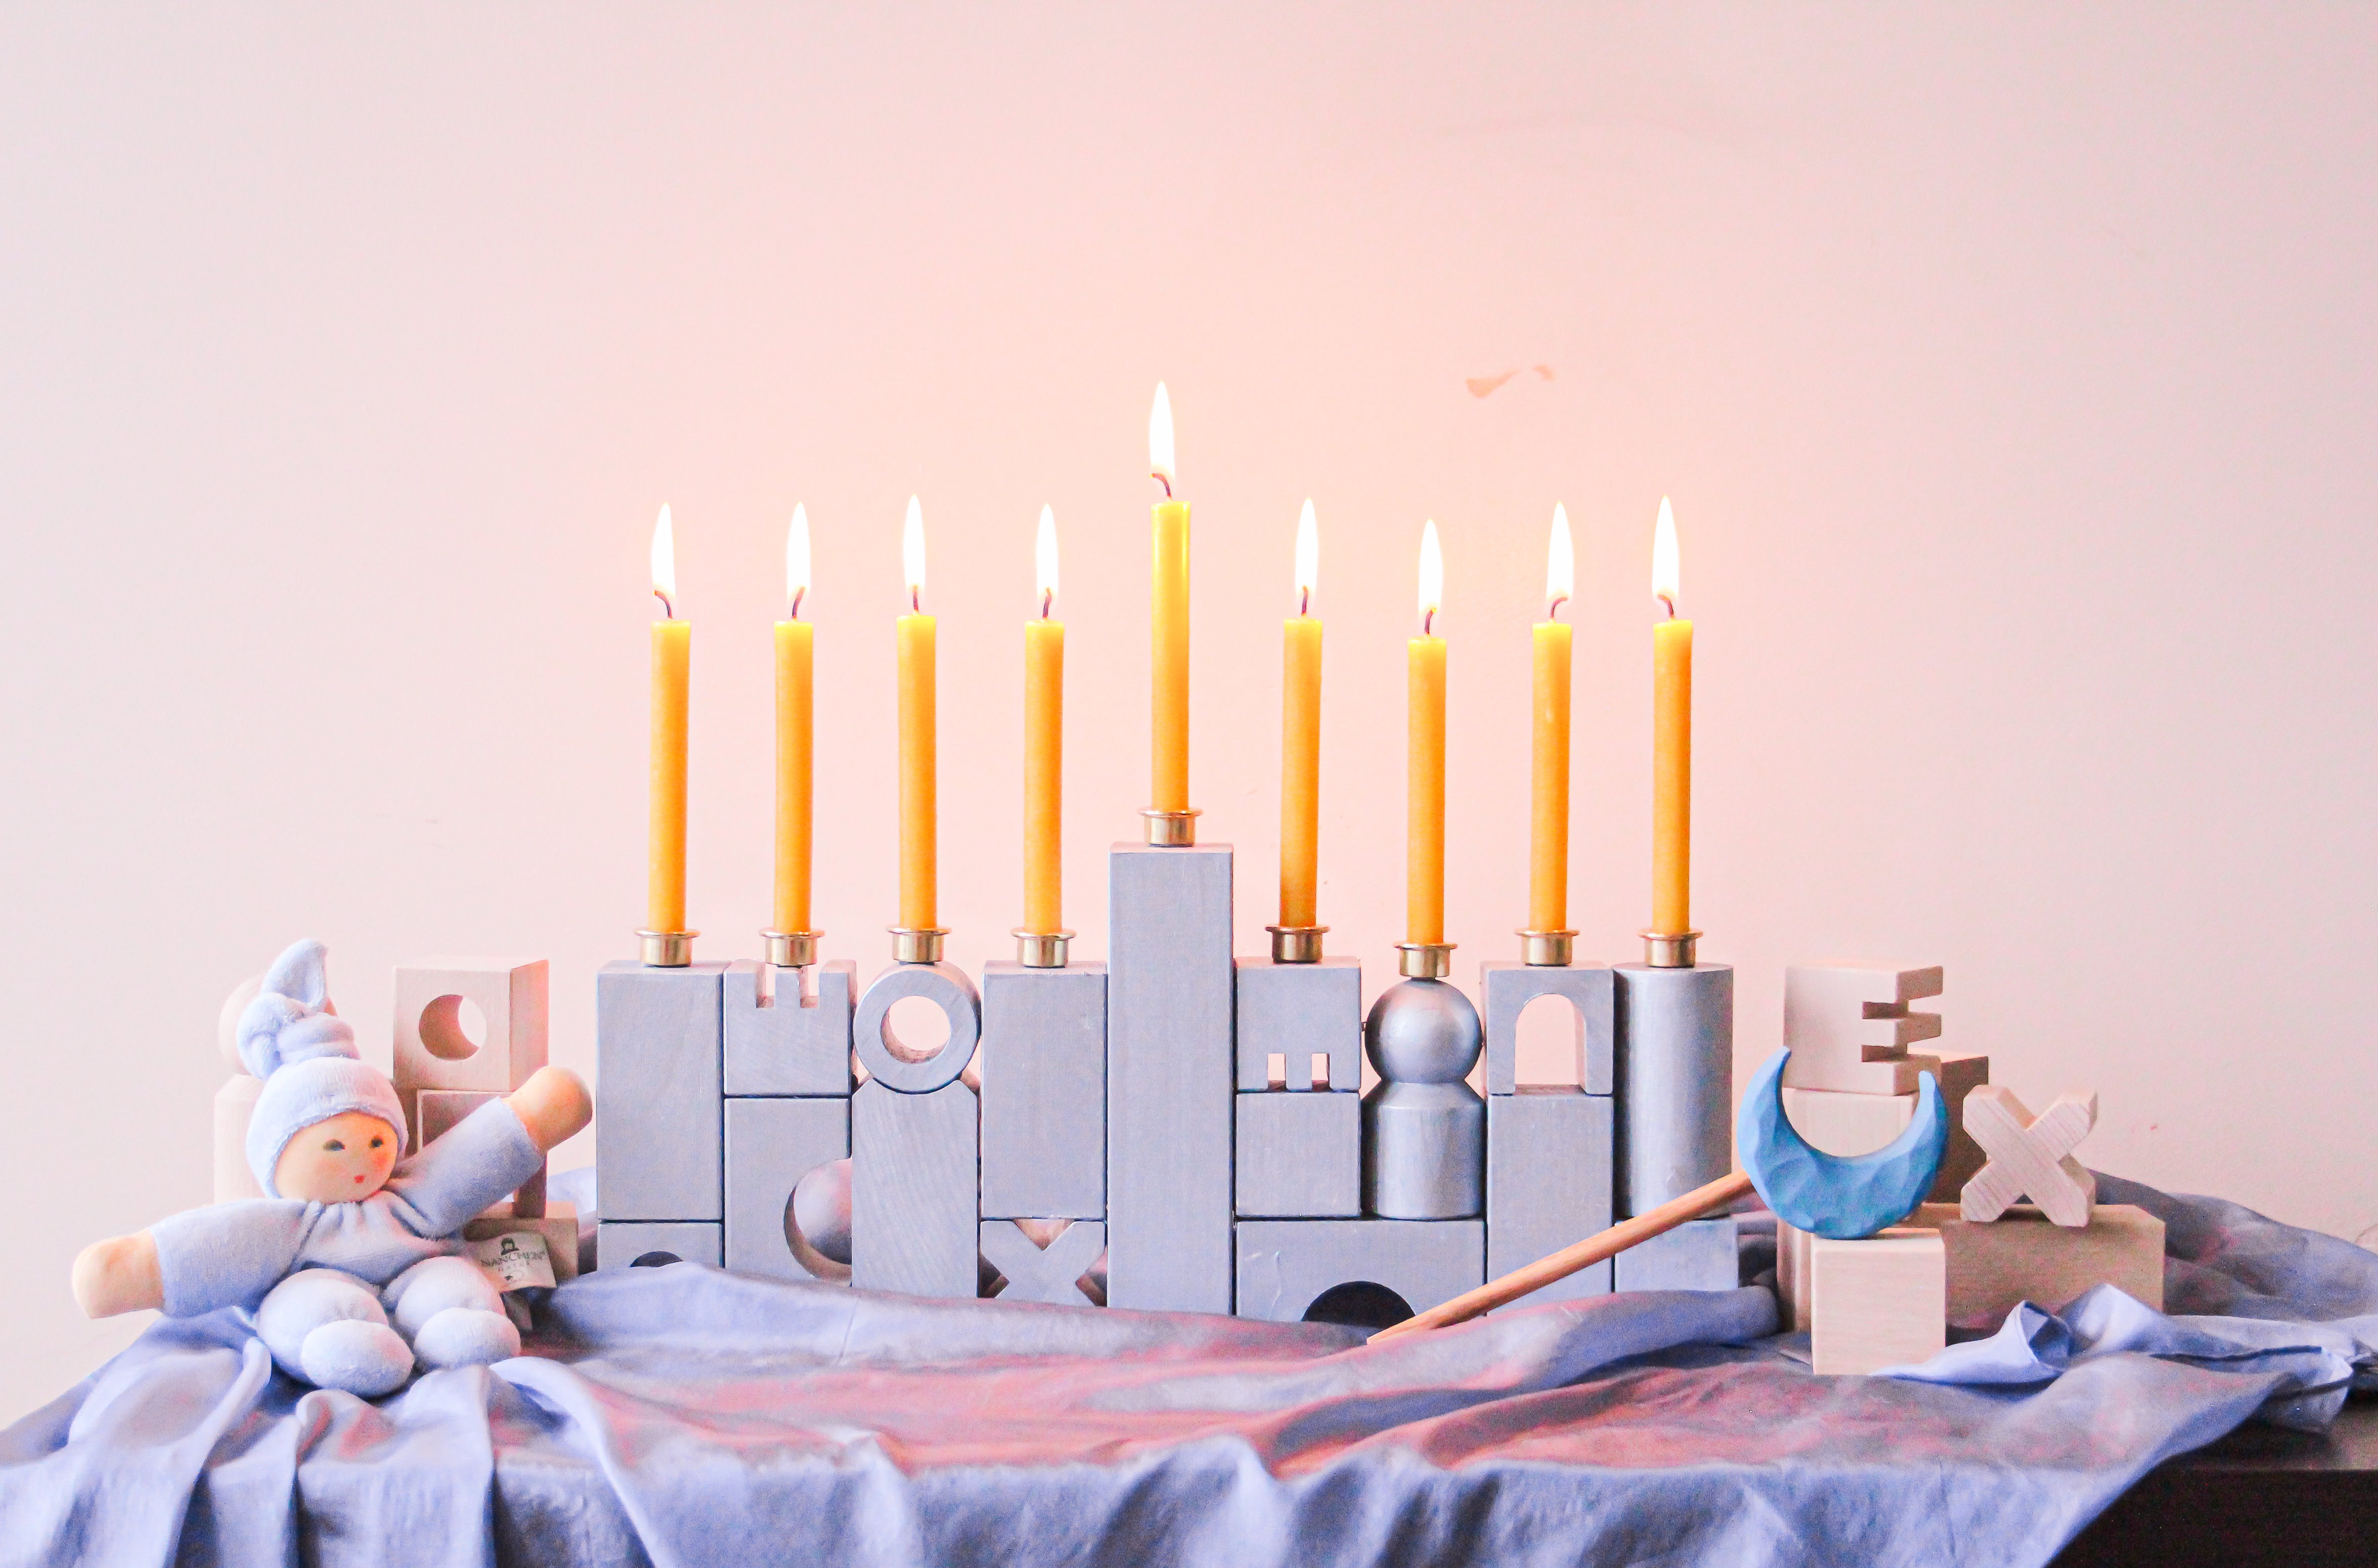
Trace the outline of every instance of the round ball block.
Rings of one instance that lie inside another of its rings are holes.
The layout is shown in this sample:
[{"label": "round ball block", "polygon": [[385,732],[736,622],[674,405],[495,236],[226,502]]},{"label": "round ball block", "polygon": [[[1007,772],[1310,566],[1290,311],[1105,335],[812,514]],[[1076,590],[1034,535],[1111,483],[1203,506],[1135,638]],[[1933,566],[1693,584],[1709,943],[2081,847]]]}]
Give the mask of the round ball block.
[{"label": "round ball block", "polygon": [[[956,965],[944,962],[929,964],[897,964],[877,976],[859,1001],[853,1021],[854,1049],[872,1078],[892,1091],[925,1095],[955,1082],[973,1057],[979,1032],[979,998],[969,977]],[[935,1051],[917,1052],[901,1046],[890,1027],[890,1012],[894,1003],[909,997],[924,998],[941,1007],[949,1024],[948,1039]]]},{"label": "round ball block", "polygon": [[1452,1083],[1465,1079],[1476,1062],[1483,1044],[1483,1030],[1477,1010],[1459,989],[1439,979],[1407,979],[1382,992],[1371,1010],[1365,1026],[1365,1049],[1381,1078],[1394,1083]]},{"label": "round ball block", "polygon": [[[821,1164],[804,1174],[796,1184],[787,1208],[793,1232],[827,1260],[847,1265],[850,1263],[852,1218],[852,1165],[848,1157]],[[787,1234],[788,1245],[794,1242],[794,1234]]]}]

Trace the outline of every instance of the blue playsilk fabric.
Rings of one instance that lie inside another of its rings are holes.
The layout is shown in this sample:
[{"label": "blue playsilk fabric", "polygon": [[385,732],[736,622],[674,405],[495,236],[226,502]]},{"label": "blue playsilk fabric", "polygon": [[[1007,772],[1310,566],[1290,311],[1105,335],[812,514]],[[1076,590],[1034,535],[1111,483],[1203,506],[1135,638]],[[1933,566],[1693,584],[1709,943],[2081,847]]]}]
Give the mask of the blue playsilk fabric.
[{"label": "blue playsilk fabric", "polygon": [[2356,1368],[2378,1367],[2378,1257],[2216,1200],[2170,1196],[2106,1179],[2100,1197],[2152,1207],[2169,1226],[2168,1318],[2101,1287],[2060,1316],[2023,1308],[2000,1332],[1892,1377],[1816,1378],[1790,1356],[1769,1290],[1643,1294],[1512,1311],[1455,1329],[1363,1347],[1357,1331],[1192,1316],[927,1301],[739,1277],[684,1264],[582,1277],[544,1300],[527,1354],[492,1368],[434,1371],[378,1403],[292,1384],[232,1311],[153,1324],[136,1344],[63,1397],[0,1434],[0,1562],[1118,1563],[1452,1562],[2040,1563],[2148,1467],[2255,1416],[2312,1425],[2332,1414]]}]

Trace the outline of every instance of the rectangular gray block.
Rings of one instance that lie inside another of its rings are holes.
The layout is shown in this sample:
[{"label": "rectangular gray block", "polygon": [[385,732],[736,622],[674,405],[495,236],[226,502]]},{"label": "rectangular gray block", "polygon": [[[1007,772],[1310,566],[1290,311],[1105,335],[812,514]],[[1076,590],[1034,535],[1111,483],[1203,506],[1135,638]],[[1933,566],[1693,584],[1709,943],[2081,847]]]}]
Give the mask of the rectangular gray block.
[{"label": "rectangular gray block", "polygon": [[1088,1307],[1095,1304],[1079,1284],[1105,1248],[1105,1227],[1097,1221],[1077,1220],[1069,1224],[1042,1249],[1011,1219],[985,1219],[979,1228],[980,1253],[1005,1279],[994,1293],[999,1300]]},{"label": "rectangular gray block", "polygon": [[1728,965],[1706,964],[1692,968],[1656,968],[1632,964],[1616,966],[1615,1042],[1620,1108],[1617,1139],[1617,1200],[1621,1216],[1639,1215],[1726,1175],[1732,1167],[1732,1132],[1735,1107],[1732,1081],[1733,969]]},{"label": "rectangular gray block", "polygon": [[651,968],[628,960],[607,964],[597,975],[597,1185],[604,1219],[719,1221],[723,1220],[722,984],[726,964],[703,964],[682,968]]},{"label": "rectangular gray block", "polygon": [[1361,1096],[1356,1093],[1267,1091],[1236,1095],[1236,1213],[1242,1217],[1352,1217],[1361,1215]]},{"label": "rectangular gray block", "polygon": [[979,1294],[978,1245],[979,1113],[976,1094],[961,1081],[925,1094],[900,1094],[871,1081],[859,1086],[851,1103],[853,1286],[928,1297],[973,1299]]},{"label": "rectangular gray block", "polygon": [[726,1203],[724,1266],[734,1271],[783,1278],[825,1278],[847,1283],[845,1272],[813,1274],[793,1250],[787,1234],[787,1211],[795,1185],[811,1170],[850,1153],[850,1101],[842,1097],[729,1098],[726,1102]]},{"label": "rectangular gray block", "polygon": [[[1531,1087],[1487,1097],[1486,1277],[1496,1278],[1607,1228],[1613,1221],[1614,1101],[1573,1089]],[[1608,1259],[1520,1298],[1514,1307],[1606,1294],[1612,1287],[1613,1265]]]},{"label": "rectangular gray block", "polygon": [[597,1269],[623,1269],[633,1265],[638,1258],[666,1252],[679,1261],[722,1267],[722,1226],[715,1222],[623,1222],[602,1220],[597,1227]]},{"label": "rectangular gray block", "polygon": [[1111,854],[1108,1017],[1108,1158],[1109,1304],[1114,1307],[1228,1313],[1232,1299],[1233,969],[1231,955],[1231,851],[1226,844],[1168,848],[1119,844]]},{"label": "rectangular gray block", "polygon": [[727,964],[723,986],[724,1091],[729,1096],[847,1096],[854,1087],[850,1030],[855,994],[855,963],[845,959],[811,966],[814,996],[802,996],[803,970],[775,967],[772,977],[775,994],[763,1006],[760,990],[765,966],[756,961],[739,960]]},{"label": "rectangular gray block", "polygon": [[1517,1037],[1520,1012],[1541,996],[1557,996],[1569,1002],[1577,1027],[1576,1085],[1593,1095],[1615,1093],[1615,987],[1613,972],[1605,965],[1535,966],[1506,962],[1486,962],[1479,966],[1489,1095],[1509,1095],[1517,1088]]},{"label": "rectangular gray block", "polygon": [[1614,1288],[1620,1291],[1667,1289],[1687,1290],[1734,1289],[1740,1284],[1736,1223],[1731,1215],[1688,1222],[1615,1256]]},{"label": "rectangular gray block", "polygon": [[1239,1316],[1279,1322],[1301,1322],[1317,1299],[1339,1285],[1367,1283],[1394,1292],[1417,1314],[1483,1284],[1484,1225],[1477,1219],[1421,1221],[1359,1219],[1244,1220],[1236,1226],[1236,1279]]},{"label": "rectangular gray block", "polygon": [[1312,1057],[1317,1053],[1327,1054],[1327,1087],[1334,1092],[1360,1090],[1363,1028],[1360,961],[1350,957],[1327,957],[1310,964],[1278,964],[1266,956],[1236,960],[1236,1086],[1240,1092],[1260,1092],[1269,1087],[1268,1059],[1273,1053],[1284,1057],[1284,1082],[1289,1090],[1313,1089]]},{"label": "rectangular gray block", "polygon": [[1106,1194],[1106,966],[1087,963],[1060,969],[1031,969],[1008,961],[986,964],[981,985],[981,1214],[987,1217],[1104,1218]]}]

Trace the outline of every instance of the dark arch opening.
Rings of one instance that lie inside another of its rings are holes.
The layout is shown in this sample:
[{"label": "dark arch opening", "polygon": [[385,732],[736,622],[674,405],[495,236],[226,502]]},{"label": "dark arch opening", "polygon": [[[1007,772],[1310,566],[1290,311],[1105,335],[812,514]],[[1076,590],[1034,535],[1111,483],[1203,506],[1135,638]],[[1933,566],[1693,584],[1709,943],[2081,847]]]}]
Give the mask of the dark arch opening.
[{"label": "dark arch opening", "polygon": [[632,1261],[631,1267],[650,1267],[662,1266],[679,1263],[683,1260],[675,1253],[664,1251],[655,1251],[643,1253]]},{"label": "dark arch opening", "polygon": [[1399,1293],[1369,1280],[1339,1284],[1316,1297],[1303,1316],[1306,1323],[1329,1323],[1380,1330],[1412,1317],[1415,1312]]}]

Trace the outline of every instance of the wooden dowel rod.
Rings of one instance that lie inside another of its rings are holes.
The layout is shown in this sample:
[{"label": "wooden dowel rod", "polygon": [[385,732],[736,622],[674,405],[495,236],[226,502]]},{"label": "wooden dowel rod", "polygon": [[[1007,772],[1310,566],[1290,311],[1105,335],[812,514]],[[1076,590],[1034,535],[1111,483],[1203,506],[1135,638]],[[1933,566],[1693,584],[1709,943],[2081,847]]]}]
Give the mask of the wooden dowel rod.
[{"label": "wooden dowel rod", "polygon": [[1747,1175],[1735,1172],[1644,1213],[1369,1336],[1371,1344],[1399,1335],[1457,1323],[1484,1313],[1672,1229],[1752,1191]]}]

